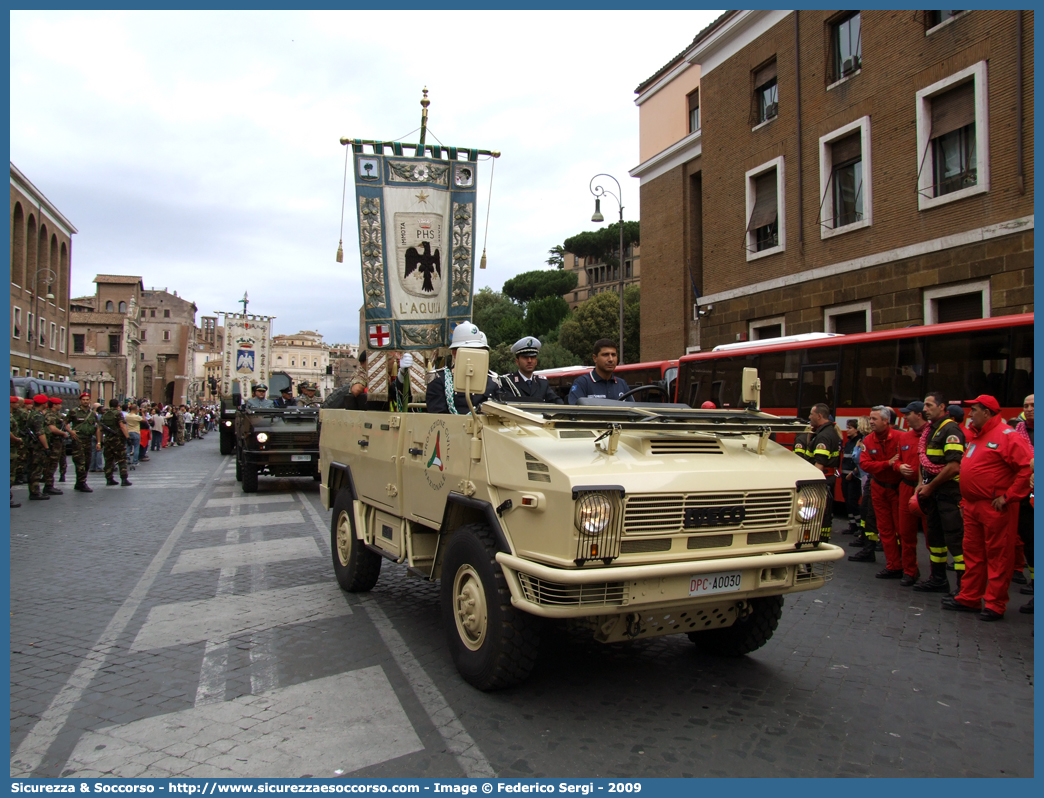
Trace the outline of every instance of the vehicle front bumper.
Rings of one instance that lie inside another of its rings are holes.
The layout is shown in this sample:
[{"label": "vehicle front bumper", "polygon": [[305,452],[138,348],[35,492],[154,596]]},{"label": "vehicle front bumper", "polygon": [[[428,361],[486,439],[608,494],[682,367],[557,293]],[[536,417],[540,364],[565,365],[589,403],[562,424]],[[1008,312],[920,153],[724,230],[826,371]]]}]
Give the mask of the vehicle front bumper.
[{"label": "vehicle front bumper", "polygon": [[[819,588],[832,578],[832,562],[841,558],[845,550],[822,542],[817,548],[748,556],[646,565],[569,569],[554,568],[500,552],[495,556],[505,575],[514,607],[538,616],[554,618],[573,618],[625,614],[649,609],[708,606],[760,597],[804,591]],[[691,581],[702,575],[730,573],[741,573],[739,590],[690,596]]]}]

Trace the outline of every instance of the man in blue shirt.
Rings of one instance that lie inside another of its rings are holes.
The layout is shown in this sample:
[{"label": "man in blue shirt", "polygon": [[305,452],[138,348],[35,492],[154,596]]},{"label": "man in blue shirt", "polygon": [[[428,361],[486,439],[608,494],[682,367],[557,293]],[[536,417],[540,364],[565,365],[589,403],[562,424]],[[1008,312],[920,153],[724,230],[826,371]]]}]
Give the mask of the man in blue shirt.
[{"label": "man in blue shirt", "polygon": [[[595,342],[593,355],[595,368],[587,374],[582,375],[575,380],[568,396],[569,405],[577,405],[579,399],[584,397],[618,399],[630,389],[623,379],[613,376],[618,360],[617,344],[607,339],[600,339]],[[627,397],[632,401],[633,397]]]}]

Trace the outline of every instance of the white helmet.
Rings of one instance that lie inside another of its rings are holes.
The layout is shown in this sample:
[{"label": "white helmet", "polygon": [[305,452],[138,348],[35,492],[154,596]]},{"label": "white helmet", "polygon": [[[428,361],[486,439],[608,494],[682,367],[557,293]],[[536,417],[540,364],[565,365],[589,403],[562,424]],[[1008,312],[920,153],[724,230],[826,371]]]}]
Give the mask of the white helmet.
[{"label": "white helmet", "polygon": [[477,326],[470,322],[462,322],[456,326],[453,332],[449,349],[464,348],[488,348],[487,340],[485,334],[481,332]]}]

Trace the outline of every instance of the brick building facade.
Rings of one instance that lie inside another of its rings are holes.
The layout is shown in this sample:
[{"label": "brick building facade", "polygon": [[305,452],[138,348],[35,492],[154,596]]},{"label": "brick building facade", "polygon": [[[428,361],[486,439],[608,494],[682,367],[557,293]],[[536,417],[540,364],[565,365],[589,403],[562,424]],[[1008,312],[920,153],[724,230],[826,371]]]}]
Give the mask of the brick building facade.
[{"label": "brick building facade", "polygon": [[[576,289],[562,296],[568,302],[571,310],[575,310],[578,306],[591,297],[608,290],[619,292],[619,269],[593,257],[582,257],[566,252],[563,256],[563,269],[577,274],[578,282]],[[632,285],[640,285],[641,267],[641,247],[637,243],[627,247],[624,262],[624,280],[625,288]]]},{"label": "brick building facade", "polygon": [[42,379],[63,380],[70,377],[68,350],[71,254],[72,235],[78,232],[72,224],[12,162],[10,166],[10,216],[9,220],[11,268],[10,319],[11,340],[10,351],[12,376],[35,376]]},{"label": "brick building facade", "polygon": [[69,362],[76,372],[76,379],[84,389],[90,390],[95,401],[104,402],[112,398],[123,399],[140,397],[141,386],[138,373],[140,330],[138,323],[138,308],[141,302],[142,286],[141,277],[118,275],[97,275],[94,281],[97,287],[95,296],[75,298],[70,301],[70,320],[71,350]]},{"label": "brick building facade", "polygon": [[[738,340],[819,331],[853,332],[1033,311],[1033,12],[1006,11],[930,12],[902,11],[729,11],[698,35],[690,47],[637,88],[643,162],[630,173],[641,179],[642,235],[646,280],[642,305],[642,356],[659,359]],[[673,130],[673,143],[664,146],[663,129]]]},{"label": "brick building facade", "polygon": [[185,299],[166,289],[151,288],[142,291],[139,312],[140,337],[139,380],[145,398],[168,404],[181,404],[195,401],[202,392],[202,377],[196,378],[195,353],[197,349],[195,318],[197,307],[194,302]]}]

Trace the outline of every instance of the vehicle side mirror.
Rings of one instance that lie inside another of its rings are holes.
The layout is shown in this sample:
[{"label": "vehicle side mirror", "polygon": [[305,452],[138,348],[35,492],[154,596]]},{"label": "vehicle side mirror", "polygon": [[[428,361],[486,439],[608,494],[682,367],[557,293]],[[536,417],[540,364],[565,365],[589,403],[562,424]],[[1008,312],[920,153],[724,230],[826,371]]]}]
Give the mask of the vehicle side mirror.
[{"label": "vehicle side mirror", "polygon": [[741,396],[743,404],[750,410],[760,410],[760,400],[761,382],[758,376],[756,368],[744,368],[742,375],[742,391]]},{"label": "vehicle side mirror", "polygon": [[464,391],[467,395],[484,393],[486,389],[489,361],[489,352],[484,349],[460,348],[456,350],[453,372],[454,387],[456,391]]}]

